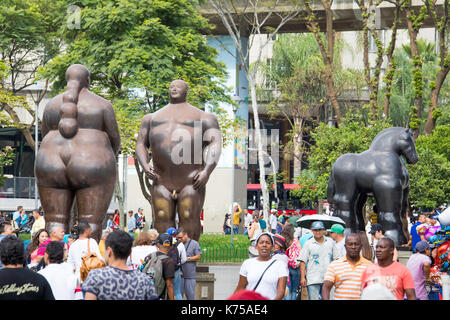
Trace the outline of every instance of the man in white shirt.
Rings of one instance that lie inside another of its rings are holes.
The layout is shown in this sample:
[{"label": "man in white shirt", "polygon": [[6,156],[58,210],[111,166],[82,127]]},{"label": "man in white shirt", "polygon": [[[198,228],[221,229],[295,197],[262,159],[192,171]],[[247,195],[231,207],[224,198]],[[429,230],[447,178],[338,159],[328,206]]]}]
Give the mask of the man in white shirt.
[{"label": "man in white shirt", "polygon": [[54,296],[56,300],[74,300],[78,280],[70,265],[66,263],[63,263],[64,253],[64,244],[59,241],[51,241],[47,246],[44,257],[46,263],[46,267],[38,272],[46,278],[50,285]]},{"label": "man in white shirt", "polygon": [[273,209],[271,209],[271,213],[269,219],[270,230],[272,234],[276,234],[277,222],[277,215],[276,217],[277,210]]},{"label": "man in white shirt", "polygon": [[252,214],[247,211],[249,210],[245,208],[243,211],[244,213],[244,228],[245,226],[244,234],[248,235],[248,232],[249,226],[253,219],[252,216]]},{"label": "man in white shirt", "polygon": [[77,276],[80,277],[80,273],[81,263],[82,258],[88,251],[88,244],[89,246],[89,251],[96,254],[100,259],[104,260],[104,258],[101,254],[99,249],[98,244],[95,239],[89,237],[90,236],[92,229],[87,221],[80,221],[78,224],[79,237],[70,247],[68,256],[67,263],[71,264]]}]

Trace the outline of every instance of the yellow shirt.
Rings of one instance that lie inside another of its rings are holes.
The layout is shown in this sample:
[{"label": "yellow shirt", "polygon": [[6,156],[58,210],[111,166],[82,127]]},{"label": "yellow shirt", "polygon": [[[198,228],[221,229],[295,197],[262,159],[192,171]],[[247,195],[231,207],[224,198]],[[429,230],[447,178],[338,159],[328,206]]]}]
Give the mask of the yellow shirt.
[{"label": "yellow shirt", "polygon": [[43,216],[40,216],[38,219],[37,218],[33,224],[31,231],[31,235],[33,235],[33,234],[41,229],[45,229],[45,220]]},{"label": "yellow shirt", "polygon": [[239,218],[240,214],[242,211],[243,210],[239,207],[238,206],[238,211],[234,212],[233,213],[233,225],[239,225],[240,221],[239,223]]}]

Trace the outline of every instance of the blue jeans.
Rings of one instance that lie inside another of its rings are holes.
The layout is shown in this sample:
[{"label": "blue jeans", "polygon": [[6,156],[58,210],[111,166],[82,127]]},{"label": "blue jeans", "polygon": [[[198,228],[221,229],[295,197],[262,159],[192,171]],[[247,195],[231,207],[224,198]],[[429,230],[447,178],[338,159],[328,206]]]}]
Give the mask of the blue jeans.
[{"label": "blue jeans", "polygon": [[239,226],[235,225],[233,225],[233,232],[234,234],[238,234],[239,232]]},{"label": "blue jeans", "polygon": [[287,296],[287,300],[296,300],[297,298],[297,289],[299,285],[300,281],[300,268],[295,269],[291,267],[289,267],[289,286],[288,284],[289,291],[289,295]]},{"label": "blue jeans", "polygon": [[318,284],[307,285],[308,296],[308,300],[322,300],[322,283]]},{"label": "blue jeans", "polygon": [[176,300],[183,300],[183,297],[181,291],[181,279],[180,270],[181,270],[179,267],[179,269],[175,271],[175,274],[173,279],[174,295]]}]

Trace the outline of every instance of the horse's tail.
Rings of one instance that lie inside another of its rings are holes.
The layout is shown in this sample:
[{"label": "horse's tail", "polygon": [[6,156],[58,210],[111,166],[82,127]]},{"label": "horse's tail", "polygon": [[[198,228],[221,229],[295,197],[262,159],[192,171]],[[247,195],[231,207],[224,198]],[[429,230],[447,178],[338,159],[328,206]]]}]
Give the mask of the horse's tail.
[{"label": "horse's tail", "polygon": [[333,198],[335,193],[335,189],[333,175],[333,169],[330,174],[330,175],[327,188],[327,197],[328,203],[332,204],[333,202]]}]

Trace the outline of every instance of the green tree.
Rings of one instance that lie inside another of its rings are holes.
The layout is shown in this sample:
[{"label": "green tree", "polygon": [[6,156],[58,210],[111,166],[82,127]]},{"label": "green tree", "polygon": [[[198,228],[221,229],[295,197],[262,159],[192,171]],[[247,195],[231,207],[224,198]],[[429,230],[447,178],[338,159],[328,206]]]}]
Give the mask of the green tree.
[{"label": "green tree", "polygon": [[13,148],[9,146],[3,147],[5,148],[0,149],[0,187],[4,186],[5,181],[4,172],[4,168],[13,164],[15,159],[15,156]]},{"label": "green tree", "polygon": [[316,127],[312,133],[312,137],[314,141],[309,157],[309,170],[303,170],[296,182],[302,187],[296,190],[292,190],[291,193],[300,198],[301,202],[314,201],[326,198],[328,181],[332,166],[338,157],[345,153],[359,153],[368,149],[374,137],[382,130],[390,126],[386,121],[380,120],[366,122],[363,112],[353,112],[347,114],[342,120],[340,127],[338,128],[321,123]]},{"label": "green tree", "polygon": [[[1,88],[10,92],[5,98],[6,92],[0,99],[0,112],[6,113],[10,119],[8,126],[14,126],[20,129],[31,148],[35,148],[34,138],[31,129],[34,124],[34,108],[30,107],[26,100],[22,98],[12,98],[26,95],[23,92],[35,84],[38,68],[44,65],[59,51],[60,41],[57,32],[62,23],[65,10],[63,0],[3,0],[0,6],[0,61],[4,62],[7,68],[7,73],[2,65]],[[30,114],[33,120],[28,123],[19,116],[19,109],[23,109]],[[46,89],[35,99],[36,104],[40,102],[44,96]]]},{"label": "green tree", "polygon": [[189,102],[203,110],[207,104],[216,109],[219,101],[229,101],[227,88],[222,85],[226,73],[223,64],[216,62],[217,50],[207,45],[206,38],[200,33],[210,28],[207,22],[187,0],[156,1],[152,0],[122,0],[118,1],[108,0],[95,1],[85,0],[67,0],[67,5],[75,5],[81,7],[79,28],[70,29],[63,24],[63,32],[67,46],[65,53],[54,58],[41,75],[52,80],[54,92],[60,92],[65,86],[65,71],[71,64],[80,63],[86,66],[91,72],[92,90],[102,94],[108,100],[137,98],[140,103],[140,109],[146,113],[155,111],[168,103],[168,86],[174,79],[184,79],[189,85]]},{"label": "green tree", "polygon": [[416,149],[420,160],[414,165],[408,165],[408,170],[410,174],[410,204],[416,208],[432,208],[450,202],[450,124],[436,126],[432,134],[419,136],[416,142]]}]

